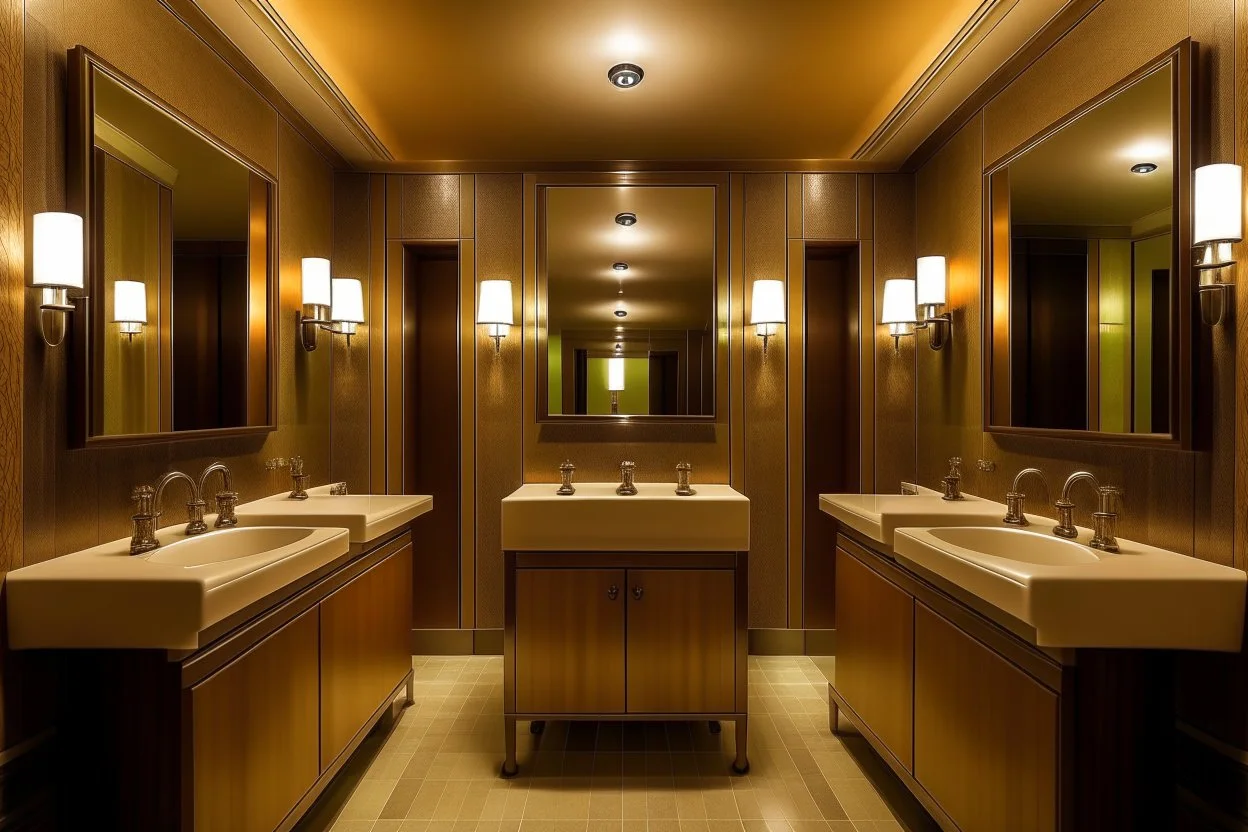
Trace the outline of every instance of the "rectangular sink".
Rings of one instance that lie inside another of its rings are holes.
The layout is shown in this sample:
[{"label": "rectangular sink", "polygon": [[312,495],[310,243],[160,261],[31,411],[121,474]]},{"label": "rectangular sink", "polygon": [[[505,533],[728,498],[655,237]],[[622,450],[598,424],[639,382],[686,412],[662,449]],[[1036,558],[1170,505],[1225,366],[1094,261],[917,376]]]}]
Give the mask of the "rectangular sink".
[{"label": "rectangular sink", "polygon": [[925,489],[926,493],[911,495],[889,494],[821,494],[819,500],[820,510],[871,539],[887,546],[892,546],[895,529],[903,527],[922,526],[998,524],[1004,515],[1005,507],[994,502],[967,495],[962,500],[946,501],[938,494]]},{"label": "rectangular sink", "polygon": [[1088,532],[1083,529],[1077,542],[1052,536],[1053,521],[1037,519],[1029,529],[990,527],[898,528],[893,547],[897,559],[959,591],[968,593],[1033,628],[1035,644],[1043,647],[1148,648],[1238,651],[1241,644],[1248,579],[1245,572],[1119,538],[1120,553],[1112,554],[1088,548]]},{"label": "rectangular sink", "polygon": [[417,517],[432,510],[433,498],[427,495],[330,495],[328,485],[309,489],[307,500],[292,500],[286,492],[237,506],[236,513],[242,525],[291,525],[346,528],[352,543],[365,543],[405,526]]},{"label": "rectangular sink", "polygon": [[162,546],[144,555],[129,555],[129,537],[7,573],[8,640],[11,648],[116,648],[190,650],[200,647],[200,634],[209,627],[348,553],[349,543],[344,528],[254,527],[210,531],[200,536],[186,537],[180,526],[163,529],[156,535]]},{"label": "rectangular sink", "polygon": [[749,550],[749,498],[723,484],[695,484],[696,495],[677,496],[674,483],[637,483],[638,495],[622,496],[615,494],[616,483],[577,483],[574,496],[558,496],[556,483],[525,484],[502,500],[502,549],[515,551],[730,552]]}]

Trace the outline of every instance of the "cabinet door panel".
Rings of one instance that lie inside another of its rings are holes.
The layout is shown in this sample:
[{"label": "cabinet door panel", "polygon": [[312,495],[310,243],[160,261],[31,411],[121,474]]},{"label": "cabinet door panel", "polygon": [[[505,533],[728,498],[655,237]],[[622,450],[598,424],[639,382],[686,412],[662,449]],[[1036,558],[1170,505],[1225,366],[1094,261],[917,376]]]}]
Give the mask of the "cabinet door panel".
[{"label": "cabinet door panel", "polygon": [[321,602],[321,744],[320,761],[323,768],[328,766],[412,669],[411,638],[412,548],[409,544],[355,578]]},{"label": "cabinet door panel", "polygon": [[1058,696],[920,602],[915,613],[915,777],[964,832],[1049,832],[1056,828],[1057,736]]},{"label": "cabinet door panel", "polygon": [[[624,711],[624,680],[625,572],[617,569],[524,569],[516,570],[516,709],[522,713],[620,713]],[[617,588],[613,598],[610,589]]]},{"label": "cabinet door panel", "polygon": [[195,832],[266,832],[275,828],[318,778],[318,610],[311,609],[289,623],[218,672],[191,689]]},{"label": "cabinet door panel", "polygon": [[911,595],[872,570],[856,558],[838,548],[836,570],[837,652],[835,667],[835,688],[859,716],[908,770],[913,766],[912,718],[913,714],[914,601]]},{"label": "cabinet door panel", "polygon": [[628,709],[630,713],[729,713],[735,710],[735,648],[734,577],[732,570],[628,570]]}]

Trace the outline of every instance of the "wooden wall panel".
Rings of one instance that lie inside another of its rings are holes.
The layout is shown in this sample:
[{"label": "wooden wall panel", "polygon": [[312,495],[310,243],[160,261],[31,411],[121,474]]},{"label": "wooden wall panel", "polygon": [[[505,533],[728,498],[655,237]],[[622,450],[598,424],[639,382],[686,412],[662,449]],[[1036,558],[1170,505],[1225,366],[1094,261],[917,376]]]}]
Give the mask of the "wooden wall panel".
[{"label": "wooden wall panel", "polygon": [[431,174],[427,175],[406,175],[396,176],[392,179],[397,185],[398,216],[395,236],[403,239],[440,240],[457,239],[460,235],[460,176],[456,174]]},{"label": "wooden wall panel", "polygon": [[[331,349],[332,388],[335,392],[331,405],[330,479],[345,482],[352,493],[367,493],[370,488],[370,433],[365,427],[370,424],[370,361],[373,333],[381,329],[365,324],[352,338],[349,345],[346,339],[323,332],[319,334],[320,349]],[[333,276],[361,279],[365,299],[371,297],[370,194],[370,177],[366,174],[339,172],[334,177],[334,234],[332,260]],[[376,321],[369,313],[367,320]]]},{"label": "wooden wall panel", "polygon": [[[886,329],[875,325],[875,319],[869,319],[879,372],[875,394],[875,432],[881,439],[875,446],[875,486],[864,482],[864,491],[894,493],[899,490],[901,481],[913,481],[917,475],[915,372],[916,354],[920,348],[926,348],[926,337],[921,335],[902,346],[901,352],[894,354],[893,343]],[[874,224],[875,238],[874,258],[875,266],[874,281],[877,307],[882,303],[884,281],[891,278],[914,276],[916,255],[915,180],[911,174],[875,176]]]},{"label": "wooden wall panel", "polygon": [[857,192],[858,176],[854,174],[803,174],[802,179],[802,201],[803,219],[801,235],[808,240],[858,240],[858,203]]},{"label": "wooden wall panel", "polygon": [[25,242],[22,167],[23,3],[18,0],[1,0],[0,5],[0,194],[0,574],[22,564],[22,410],[24,319],[24,260]]}]

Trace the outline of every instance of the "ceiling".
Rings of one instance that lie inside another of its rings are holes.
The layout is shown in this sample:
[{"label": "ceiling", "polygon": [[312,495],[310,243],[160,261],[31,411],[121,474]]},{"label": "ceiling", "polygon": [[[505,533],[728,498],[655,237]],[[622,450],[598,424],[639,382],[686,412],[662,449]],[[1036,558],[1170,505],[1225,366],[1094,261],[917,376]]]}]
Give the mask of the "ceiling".
[{"label": "ceiling", "polygon": [[[1009,164],[1011,223],[1017,225],[1109,226],[1129,227],[1171,208],[1174,170],[1172,154],[1171,73],[1166,67],[1145,77],[1057,132]],[[1157,171],[1146,175],[1131,173],[1131,166],[1146,161],[1158,165]]]},{"label": "ceiling", "polygon": [[[1015,4],[976,0],[849,0],[841,3],[800,0],[637,0],[613,3],[572,0],[446,2],[442,0],[357,0],[344,7],[340,0],[234,0],[263,10],[355,112],[396,163],[633,160],[849,160],[978,11],[989,6],[1011,8]],[[606,79],[608,67],[627,60],[645,68],[645,80],[635,89],[617,90]],[[258,22],[252,7],[250,36],[234,35],[247,28],[217,2],[202,3],[238,42],[252,43]]]},{"label": "ceiling", "polygon": [[[552,332],[572,330],[614,330],[621,325],[626,332],[657,329],[710,330],[715,318],[715,188],[700,186],[579,186],[546,188],[546,258],[549,328]],[[627,228],[614,222],[620,212],[635,212],[638,222]],[[613,315],[621,298],[628,317],[621,319]],[[627,262],[628,271],[614,271],[612,263]]]}]

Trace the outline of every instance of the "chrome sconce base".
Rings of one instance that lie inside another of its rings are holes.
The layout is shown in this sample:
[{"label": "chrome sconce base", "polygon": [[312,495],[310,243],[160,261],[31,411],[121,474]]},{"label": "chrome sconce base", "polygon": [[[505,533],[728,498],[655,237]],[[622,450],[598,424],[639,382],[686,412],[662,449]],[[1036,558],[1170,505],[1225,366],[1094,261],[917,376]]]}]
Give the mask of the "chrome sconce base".
[{"label": "chrome sconce base", "polygon": [[933,350],[938,351],[943,349],[950,339],[952,327],[952,314],[948,312],[940,313],[941,304],[930,304],[923,307],[924,314],[922,319],[914,328],[927,331],[929,347]]},{"label": "chrome sconce base", "polygon": [[1228,309],[1234,304],[1232,299],[1234,284],[1223,280],[1224,272],[1235,264],[1232,253],[1232,241],[1213,241],[1195,247],[1195,261],[1194,266],[1199,275],[1197,290],[1202,323],[1208,326],[1218,326],[1229,317]]},{"label": "chrome sconce base", "polygon": [[43,294],[39,316],[41,336],[47,345],[53,347],[58,346],[63,342],[68,328],[68,314],[76,310],[76,305],[69,299],[67,287],[39,287]]},{"label": "chrome sconce base", "polygon": [[304,349],[309,352],[316,351],[318,344],[318,331],[330,324],[328,307],[320,304],[305,304],[302,312],[296,314],[301,343]]},{"label": "chrome sconce base", "polygon": [[762,338],[762,353],[765,360],[768,352],[769,340],[778,334],[778,324],[772,323],[766,323],[764,324],[756,324],[756,332],[758,336]]},{"label": "chrome sconce base", "polygon": [[510,325],[506,324],[483,324],[486,329],[486,335],[494,341],[495,353],[496,357],[501,356],[501,341],[509,334]]}]

